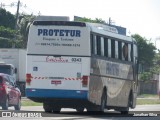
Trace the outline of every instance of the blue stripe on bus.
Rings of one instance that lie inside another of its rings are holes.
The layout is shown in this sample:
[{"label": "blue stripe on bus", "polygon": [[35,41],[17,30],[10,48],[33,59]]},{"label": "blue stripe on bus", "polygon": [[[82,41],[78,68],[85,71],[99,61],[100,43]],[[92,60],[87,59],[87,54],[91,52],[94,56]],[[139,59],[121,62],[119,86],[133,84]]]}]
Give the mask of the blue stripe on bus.
[{"label": "blue stripe on bus", "polygon": [[26,88],[25,93],[26,91],[26,97],[40,97],[44,98],[42,97],[55,98],[74,98],[83,99],[87,99],[87,97],[88,91],[80,90],[65,90],[49,89],[38,89],[30,88]]}]

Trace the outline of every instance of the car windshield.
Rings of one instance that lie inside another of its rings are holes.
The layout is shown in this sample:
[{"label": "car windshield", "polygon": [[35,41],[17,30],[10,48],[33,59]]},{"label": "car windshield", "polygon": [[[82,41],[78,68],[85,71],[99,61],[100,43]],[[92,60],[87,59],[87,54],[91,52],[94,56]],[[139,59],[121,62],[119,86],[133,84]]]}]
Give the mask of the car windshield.
[{"label": "car windshield", "polygon": [[0,75],[0,85],[2,83],[3,79]]},{"label": "car windshield", "polygon": [[0,73],[3,73],[11,75],[11,71],[10,66],[0,66]]}]

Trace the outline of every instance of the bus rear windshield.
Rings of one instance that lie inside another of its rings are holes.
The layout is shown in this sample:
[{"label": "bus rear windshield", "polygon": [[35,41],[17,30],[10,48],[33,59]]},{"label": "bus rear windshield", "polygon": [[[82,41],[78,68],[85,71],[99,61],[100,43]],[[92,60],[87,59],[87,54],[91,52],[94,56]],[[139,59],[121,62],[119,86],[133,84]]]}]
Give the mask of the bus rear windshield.
[{"label": "bus rear windshield", "polygon": [[34,20],[33,25],[50,25],[63,26],[73,26],[86,27],[86,24],[81,22],[75,22],[71,21],[73,22],[65,21],[35,21]]}]

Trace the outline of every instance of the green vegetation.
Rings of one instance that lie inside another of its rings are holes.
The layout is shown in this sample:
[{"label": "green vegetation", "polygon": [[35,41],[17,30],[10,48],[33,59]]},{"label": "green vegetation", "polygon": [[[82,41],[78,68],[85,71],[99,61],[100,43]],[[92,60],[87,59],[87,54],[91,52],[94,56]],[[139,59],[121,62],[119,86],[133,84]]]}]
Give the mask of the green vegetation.
[{"label": "green vegetation", "polygon": [[137,97],[141,99],[137,99],[137,105],[141,105],[154,104],[160,104],[160,100],[158,95],[152,94],[144,94],[140,95]]},{"label": "green vegetation", "polygon": [[158,95],[152,94],[141,94],[143,95],[139,95],[138,98],[153,98],[158,99],[160,97]]},{"label": "green vegetation", "polygon": [[15,22],[16,20],[14,15],[2,8],[0,8],[0,26],[3,26],[7,28],[14,29],[15,27]]},{"label": "green vegetation", "polygon": [[44,104],[36,102],[29,100],[23,100],[22,98],[21,105],[24,106],[42,106]]},{"label": "green vegetation", "polygon": [[17,21],[17,25],[15,25],[16,22],[15,15],[14,15],[2,8],[0,8],[0,48],[13,48],[11,47],[20,48],[26,48],[27,44],[28,36],[29,27],[33,20],[34,20],[35,16],[29,15],[19,15],[19,17]]},{"label": "green vegetation", "polygon": [[137,105],[143,105],[156,104],[160,104],[160,100],[158,99],[137,99]]},{"label": "green vegetation", "polygon": [[106,24],[105,20],[103,20],[100,18],[95,18],[94,20],[90,18],[82,17],[84,18],[80,17],[76,17],[75,20],[76,21],[81,22],[85,22],[98,23]]}]

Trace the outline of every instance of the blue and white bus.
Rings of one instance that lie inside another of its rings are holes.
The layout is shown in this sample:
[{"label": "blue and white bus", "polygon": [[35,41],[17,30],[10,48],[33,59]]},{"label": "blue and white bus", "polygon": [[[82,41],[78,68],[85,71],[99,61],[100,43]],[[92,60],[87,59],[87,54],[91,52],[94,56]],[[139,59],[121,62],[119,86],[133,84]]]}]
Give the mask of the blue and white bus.
[{"label": "blue and white bus", "polygon": [[29,32],[27,50],[26,96],[32,100],[38,102],[43,102],[43,105],[45,112],[60,112],[62,108],[73,108],[80,112],[83,112],[85,108],[88,111],[100,111],[102,112],[106,109],[113,109],[121,112],[122,113],[128,113],[129,108],[135,108],[136,102],[138,79],[137,75],[138,71],[137,62],[138,58],[136,41],[133,38],[118,34],[116,28],[105,25],[94,23],[76,22],[62,19],[63,17],[55,20],[48,17],[40,16],[41,19],[35,20],[30,27]]}]

